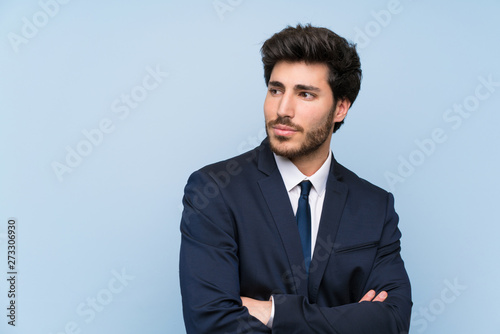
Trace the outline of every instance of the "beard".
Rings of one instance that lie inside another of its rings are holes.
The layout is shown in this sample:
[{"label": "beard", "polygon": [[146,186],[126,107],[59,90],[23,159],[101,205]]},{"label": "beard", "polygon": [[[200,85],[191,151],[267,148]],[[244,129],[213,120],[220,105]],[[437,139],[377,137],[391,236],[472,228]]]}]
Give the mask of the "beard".
[{"label": "beard", "polygon": [[293,123],[289,117],[284,117],[278,116],[275,120],[267,122],[266,127],[266,131],[269,141],[271,150],[277,155],[290,159],[306,156],[317,150],[326,141],[333,130],[334,121],[333,123],[335,108],[334,106],[330,111],[322,125],[316,128],[312,129],[305,133],[305,139],[301,142],[299,147],[295,148],[280,147],[279,143],[284,143],[290,140],[291,138],[283,136],[270,135],[270,129],[276,125],[283,125],[291,127],[297,131],[302,132],[306,131],[302,127]]}]

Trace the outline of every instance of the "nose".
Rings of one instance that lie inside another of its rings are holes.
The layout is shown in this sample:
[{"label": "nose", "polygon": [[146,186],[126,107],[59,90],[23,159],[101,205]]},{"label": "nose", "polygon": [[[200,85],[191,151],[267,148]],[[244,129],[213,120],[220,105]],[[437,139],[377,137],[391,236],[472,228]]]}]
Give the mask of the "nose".
[{"label": "nose", "polygon": [[286,117],[293,118],[294,116],[295,111],[295,107],[292,94],[289,94],[285,92],[280,99],[277,111],[277,115],[281,117]]}]

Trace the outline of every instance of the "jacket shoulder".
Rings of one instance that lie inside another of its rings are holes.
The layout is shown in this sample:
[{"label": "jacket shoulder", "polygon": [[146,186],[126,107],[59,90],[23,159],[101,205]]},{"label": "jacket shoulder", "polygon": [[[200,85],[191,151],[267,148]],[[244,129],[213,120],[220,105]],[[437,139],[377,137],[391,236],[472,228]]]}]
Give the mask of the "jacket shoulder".
[{"label": "jacket shoulder", "polygon": [[262,174],[257,167],[259,155],[264,148],[262,145],[251,150],[234,157],[207,165],[192,173],[188,180],[188,184],[193,182],[198,183],[215,182],[219,187],[224,188],[228,187],[229,185],[240,186],[243,181],[243,183],[250,182],[256,178],[260,178]]}]

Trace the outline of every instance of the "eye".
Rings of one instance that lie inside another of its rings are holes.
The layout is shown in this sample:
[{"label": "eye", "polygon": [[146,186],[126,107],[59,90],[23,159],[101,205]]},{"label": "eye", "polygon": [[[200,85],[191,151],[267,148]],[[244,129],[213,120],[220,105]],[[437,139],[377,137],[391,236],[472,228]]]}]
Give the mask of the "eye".
[{"label": "eye", "polygon": [[269,88],[268,90],[270,93],[270,94],[274,96],[275,95],[277,95],[281,93],[282,92],[277,89],[273,88]]},{"label": "eye", "polygon": [[304,98],[309,100],[315,98],[315,95],[311,93],[307,92],[300,92],[299,95],[300,96]]}]

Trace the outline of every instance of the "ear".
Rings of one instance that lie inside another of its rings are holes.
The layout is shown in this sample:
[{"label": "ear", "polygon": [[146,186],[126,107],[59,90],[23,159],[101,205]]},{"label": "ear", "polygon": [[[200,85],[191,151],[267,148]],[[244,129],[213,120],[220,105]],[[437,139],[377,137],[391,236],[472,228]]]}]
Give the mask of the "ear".
[{"label": "ear", "polygon": [[343,99],[338,101],[337,102],[336,108],[334,116],[334,122],[336,123],[338,122],[342,122],[347,115],[347,113],[351,105],[351,102],[347,99]]}]

